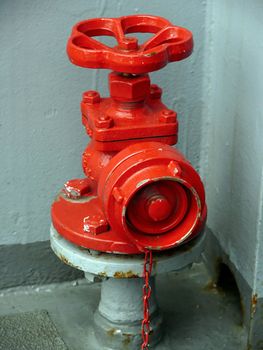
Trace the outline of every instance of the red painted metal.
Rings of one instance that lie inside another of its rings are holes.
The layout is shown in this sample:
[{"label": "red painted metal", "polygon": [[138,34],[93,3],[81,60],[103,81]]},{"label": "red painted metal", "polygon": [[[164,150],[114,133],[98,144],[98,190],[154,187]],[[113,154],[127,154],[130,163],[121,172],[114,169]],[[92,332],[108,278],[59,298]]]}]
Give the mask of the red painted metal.
[{"label": "red painted metal", "polygon": [[[176,112],[167,108],[161,101],[162,91],[160,87],[150,83],[148,72],[161,68],[169,62],[182,59],[190,55],[193,44],[191,32],[183,28],[176,27],[163,18],[143,15],[134,15],[117,19],[107,18],[89,20],[78,23],[74,28],[67,47],[69,57],[73,63],[85,67],[115,69],[109,75],[109,83],[110,97],[102,99],[97,91],[84,92],[81,104],[82,122],[91,140],[83,154],[82,165],[86,178],[68,181],[53,203],[51,212],[53,224],[60,234],[75,244],[88,248],[102,251],[135,254],[147,250],[162,250],[172,248],[195,237],[204,227],[206,215],[205,193],[200,177],[191,165],[179,151],[171,146],[177,142],[178,125]],[[140,46],[135,38],[129,39],[126,33],[147,32],[154,33],[154,37]],[[91,37],[101,35],[115,36],[118,44],[113,48],[107,47]]]},{"label": "red painted metal", "polygon": [[[182,60],[191,54],[193,46],[193,41],[191,32],[184,28],[172,25],[169,21],[161,17],[146,15],[133,15],[117,18],[99,18],[82,21],[74,26],[67,47],[67,51],[71,61],[77,65],[88,68],[103,68],[110,69],[115,71],[136,74],[141,74],[157,70],[163,67],[170,62]],[[140,46],[136,37],[127,36],[128,33],[152,33],[154,36]],[[101,35],[114,37],[116,40],[116,46],[111,48],[93,38]]]}]

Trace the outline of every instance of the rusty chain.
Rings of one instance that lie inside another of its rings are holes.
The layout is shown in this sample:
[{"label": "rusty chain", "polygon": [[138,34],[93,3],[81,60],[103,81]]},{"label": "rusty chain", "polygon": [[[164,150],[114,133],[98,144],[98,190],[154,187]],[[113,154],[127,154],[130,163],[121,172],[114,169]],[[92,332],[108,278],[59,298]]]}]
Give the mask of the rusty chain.
[{"label": "rusty chain", "polygon": [[143,292],[143,316],[141,332],[142,332],[142,341],[141,350],[148,350],[149,348],[149,335],[151,330],[150,323],[150,310],[149,301],[151,294],[150,278],[152,270],[152,251],[150,250],[146,250],[145,252],[144,263],[143,275],[144,279]]}]

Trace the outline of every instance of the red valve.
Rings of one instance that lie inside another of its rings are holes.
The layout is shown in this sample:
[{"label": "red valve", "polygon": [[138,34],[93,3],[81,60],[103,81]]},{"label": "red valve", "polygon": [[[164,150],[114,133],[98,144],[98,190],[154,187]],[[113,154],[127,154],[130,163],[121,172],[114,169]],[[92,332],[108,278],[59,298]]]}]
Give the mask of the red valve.
[{"label": "red valve", "polygon": [[[170,62],[182,60],[191,54],[193,47],[192,33],[188,30],[184,28],[172,25],[169,21],[161,17],[146,15],[134,15],[117,18],[99,18],[82,21],[74,26],[72,33],[67,46],[67,50],[70,60],[75,64],[82,67],[111,69],[115,71],[136,74],[146,73],[160,69]],[[116,38],[116,47],[109,47],[92,37],[104,35]],[[153,37],[140,45],[136,37],[126,35],[131,33],[154,33]]]},{"label": "red valve", "polygon": [[[151,84],[147,73],[159,69],[170,62],[184,59],[191,54],[193,46],[192,33],[186,29],[175,26],[164,18],[146,15],[135,15],[118,18],[101,18],[82,21],[74,26],[67,48],[70,59],[76,65],[92,68],[107,68],[115,71],[109,74],[109,83],[110,97],[102,98],[97,91],[85,91],[81,103],[82,121],[91,140],[83,154],[82,163],[86,179],[69,180],[52,205],[52,222],[58,233],[74,243],[84,247],[100,251],[136,254],[146,250],[163,250],[175,247],[193,238],[203,230],[206,218],[206,208],[204,187],[198,174],[191,165],[179,151],[172,147],[177,141],[178,122],[176,112],[167,108],[161,101],[162,89],[155,84]],[[111,48],[93,38],[104,35],[116,37],[116,46]],[[154,33],[152,38],[141,45],[136,38],[126,34],[137,33]]]}]

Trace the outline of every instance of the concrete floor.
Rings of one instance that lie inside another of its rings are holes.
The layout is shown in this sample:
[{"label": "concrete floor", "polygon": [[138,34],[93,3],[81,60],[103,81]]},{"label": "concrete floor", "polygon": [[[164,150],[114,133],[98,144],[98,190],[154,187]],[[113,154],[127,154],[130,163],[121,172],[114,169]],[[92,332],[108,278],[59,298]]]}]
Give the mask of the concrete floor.
[{"label": "concrete floor", "polygon": [[[160,350],[168,349],[173,350],[224,350],[245,350],[245,330],[242,326],[242,317],[238,297],[232,290],[227,292],[218,290],[209,284],[209,277],[202,263],[196,264],[190,269],[174,274],[160,276],[157,281],[157,292],[159,304],[163,312],[165,323],[165,342],[156,348]],[[92,350],[92,333],[89,329],[92,322],[92,318],[100,297],[100,284],[88,284],[83,280],[74,282],[37,287],[28,287],[5,290],[0,293],[0,316],[39,310],[46,310],[53,321],[60,336],[70,350]],[[22,350],[23,336],[18,341],[17,347],[5,348],[5,350]]]}]

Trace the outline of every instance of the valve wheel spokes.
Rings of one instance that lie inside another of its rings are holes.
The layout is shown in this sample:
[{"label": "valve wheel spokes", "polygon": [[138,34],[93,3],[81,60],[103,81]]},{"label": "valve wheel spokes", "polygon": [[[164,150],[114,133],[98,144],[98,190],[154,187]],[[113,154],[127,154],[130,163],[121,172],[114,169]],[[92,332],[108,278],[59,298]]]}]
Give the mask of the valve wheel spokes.
[{"label": "valve wheel spokes", "polygon": [[[77,65],[84,67],[113,69],[120,72],[133,73],[144,73],[159,69],[168,63],[173,61],[177,61],[185,58],[191,54],[193,46],[192,33],[184,28],[172,25],[169,21],[160,17],[143,15],[134,15],[117,18],[100,18],[83,21],[74,26],[67,47],[68,54],[72,62]],[[138,39],[134,36],[125,36],[133,33],[153,33],[154,36],[141,45],[138,44]],[[95,39],[96,36],[108,36],[116,38],[116,47],[111,47]],[[127,60],[128,56],[131,59]]]}]

